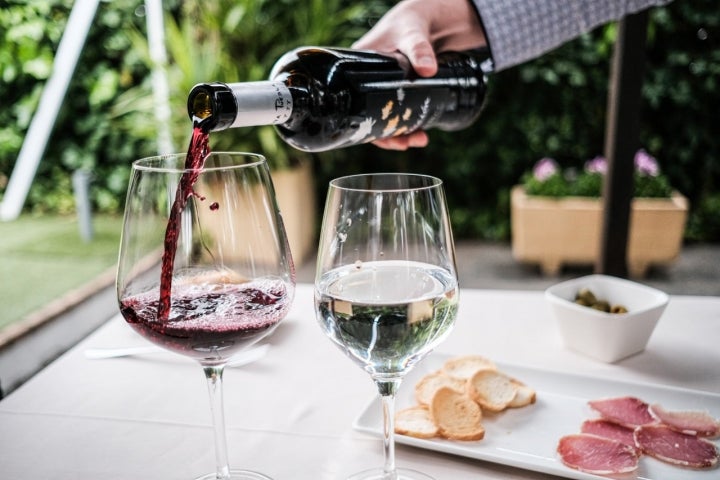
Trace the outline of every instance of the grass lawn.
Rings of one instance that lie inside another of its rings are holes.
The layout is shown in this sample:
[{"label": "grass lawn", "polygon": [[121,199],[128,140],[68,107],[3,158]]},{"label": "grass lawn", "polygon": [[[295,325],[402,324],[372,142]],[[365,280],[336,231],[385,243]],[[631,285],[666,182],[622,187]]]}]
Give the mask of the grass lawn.
[{"label": "grass lawn", "polygon": [[122,217],[98,216],[93,217],[94,236],[90,242],[85,242],[81,237],[76,217],[36,216],[22,216],[17,220],[9,222],[0,222],[0,296],[3,307],[0,316],[0,329],[24,317],[66,293],[87,283],[116,264],[122,221]]}]

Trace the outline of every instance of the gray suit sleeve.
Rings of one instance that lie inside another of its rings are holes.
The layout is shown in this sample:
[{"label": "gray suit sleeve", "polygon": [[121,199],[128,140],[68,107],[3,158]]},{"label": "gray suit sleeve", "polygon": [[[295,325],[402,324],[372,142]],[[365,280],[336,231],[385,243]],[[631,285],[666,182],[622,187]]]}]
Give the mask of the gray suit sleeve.
[{"label": "gray suit sleeve", "polygon": [[502,70],[540,56],[546,52],[602,24],[619,19],[626,15],[640,11],[649,7],[667,4],[672,0],[470,0],[475,4],[481,19],[493,58],[496,70]]}]

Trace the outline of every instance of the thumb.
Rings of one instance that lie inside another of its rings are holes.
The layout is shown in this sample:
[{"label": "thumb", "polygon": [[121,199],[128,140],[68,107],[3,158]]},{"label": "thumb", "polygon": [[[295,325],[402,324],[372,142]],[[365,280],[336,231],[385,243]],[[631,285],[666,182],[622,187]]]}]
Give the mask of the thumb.
[{"label": "thumb", "polygon": [[436,74],[438,69],[436,56],[433,48],[427,37],[421,34],[415,35],[407,35],[398,46],[398,50],[408,58],[413,68],[417,74],[423,77],[430,77]]}]

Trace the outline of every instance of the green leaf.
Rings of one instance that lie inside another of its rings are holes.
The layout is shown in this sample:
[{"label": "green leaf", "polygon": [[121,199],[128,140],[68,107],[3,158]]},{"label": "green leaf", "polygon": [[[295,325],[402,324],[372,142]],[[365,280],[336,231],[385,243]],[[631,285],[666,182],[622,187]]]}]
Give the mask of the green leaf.
[{"label": "green leaf", "polygon": [[116,97],[118,91],[119,77],[118,72],[113,70],[104,70],[97,78],[90,91],[89,100],[91,106],[99,106],[104,104]]}]

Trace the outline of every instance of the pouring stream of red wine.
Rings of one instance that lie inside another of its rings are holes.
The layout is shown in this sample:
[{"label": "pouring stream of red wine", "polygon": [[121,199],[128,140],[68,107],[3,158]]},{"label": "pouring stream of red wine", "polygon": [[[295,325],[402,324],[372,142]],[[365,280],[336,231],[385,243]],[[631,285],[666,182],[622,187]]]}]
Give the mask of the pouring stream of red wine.
[{"label": "pouring stream of red wine", "polygon": [[158,321],[165,322],[169,319],[171,300],[171,290],[175,256],[180,227],[181,216],[189,198],[194,194],[193,188],[203,168],[205,160],[210,153],[209,142],[209,134],[198,122],[194,122],[192,135],[185,162],[185,171],[180,178],[175,197],[169,216],[165,234],[160,283],[160,294],[157,317]]}]

